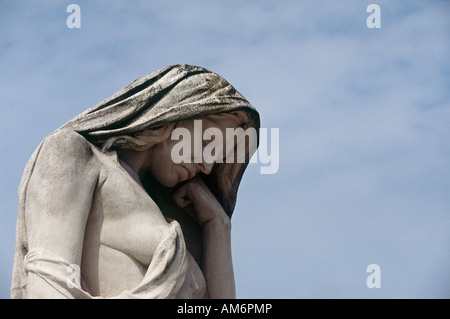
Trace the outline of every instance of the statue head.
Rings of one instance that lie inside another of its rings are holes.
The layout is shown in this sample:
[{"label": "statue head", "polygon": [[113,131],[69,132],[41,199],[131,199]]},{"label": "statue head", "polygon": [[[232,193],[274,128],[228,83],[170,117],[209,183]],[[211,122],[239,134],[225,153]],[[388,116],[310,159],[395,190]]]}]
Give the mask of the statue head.
[{"label": "statue head", "polygon": [[[105,152],[109,150],[115,150],[119,153],[128,151],[147,152],[150,157],[148,171],[164,187],[172,187],[200,174],[216,196],[230,217],[235,205],[237,189],[243,173],[256,146],[246,145],[244,159],[237,159],[234,153],[231,160],[224,160],[232,150],[237,148],[239,143],[227,134],[227,129],[254,129],[256,136],[253,142],[257,145],[259,124],[259,114],[248,101],[225,80],[217,74],[203,68],[187,65],[173,65],[139,78],[111,97],[87,110],[64,125],[61,129],[71,129],[78,132]],[[183,161],[174,160],[174,148],[180,148],[180,136],[176,137],[173,133],[182,131],[190,133],[183,137],[184,144],[189,140],[189,145],[182,148]],[[204,151],[210,143],[220,144],[224,146],[221,152],[217,146],[209,158],[199,158],[198,153],[204,155]],[[196,132],[195,124],[201,119],[201,132]],[[198,134],[201,135],[201,145],[198,144]],[[213,128],[217,134],[210,134]],[[200,153],[196,148],[200,147]]]}]

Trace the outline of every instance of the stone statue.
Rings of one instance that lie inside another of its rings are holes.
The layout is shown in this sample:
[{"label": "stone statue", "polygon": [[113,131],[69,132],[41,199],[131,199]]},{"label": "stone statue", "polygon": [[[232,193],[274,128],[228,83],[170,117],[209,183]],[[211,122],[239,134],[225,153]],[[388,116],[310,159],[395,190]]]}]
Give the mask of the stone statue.
[{"label": "stone statue", "polygon": [[[247,146],[245,161],[199,160],[191,153],[192,161],[174,162],[172,149],[178,141],[171,136],[176,128],[195,133],[194,122],[201,119],[203,133],[210,127],[225,132],[227,128],[259,128],[259,115],[246,99],[221,77],[203,68],[187,65],[173,65],[139,78],[113,96],[85,111],[45,138],[33,154],[26,166],[19,189],[19,210],[16,234],[16,246],[11,291],[11,298],[234,298],[235,294],[230,237],[230,220],[235,204],[238,186],[253,150]],[[202,148],[206,147],[209,141],[203,140]]]}]

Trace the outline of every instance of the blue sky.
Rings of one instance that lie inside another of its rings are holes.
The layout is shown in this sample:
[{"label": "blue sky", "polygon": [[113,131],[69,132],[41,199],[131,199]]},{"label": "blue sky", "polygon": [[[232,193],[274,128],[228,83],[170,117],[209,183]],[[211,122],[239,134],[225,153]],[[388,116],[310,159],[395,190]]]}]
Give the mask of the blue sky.
[{"label": "blue sky", "polygon": [[[42,139],[77,114],[108,97],[138,77],[174,63],[188,63],[208,68],[227,78],[260,112],[263,127],[280,129],[280,169],[276,175],[260,175],[258,164],[251,164],[243,178],[233,219],[233,259],[238,298],[450,298],[450,292],[450,124],[450,19],[450,2],[446,1],[191,1],[2,1],[0,5],[0,126],[1,133],[0,178],[0,255],[0,298],[8,298],[14,247],[14,237],[17,212],[17,190],[25,163]],[[66,8],[72,2],[81,7],[81,29],[68,29]],[[381,7],[381,29],[368,29],[366,8],[372,2]],[[381,288],[368,289],[366,266],[377,263],[381,269]]]}]

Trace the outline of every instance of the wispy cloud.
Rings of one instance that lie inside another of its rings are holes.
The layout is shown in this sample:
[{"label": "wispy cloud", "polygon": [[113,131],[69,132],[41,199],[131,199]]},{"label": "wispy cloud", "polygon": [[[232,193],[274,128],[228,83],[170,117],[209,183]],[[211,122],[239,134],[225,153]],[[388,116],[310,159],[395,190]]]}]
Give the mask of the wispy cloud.
[{"label": "wispy cloud", "polygon": [[[250,165],[241,185],[233,226],[234,256],[239,297],[448,297],[449,242],[448,227],[449,152],[450,84],[450,24],[446,14],[450,10],[447,2],[379,1],[382,11],[382,28],[373,31],[365,26],[369,1],[226,1],[218,3],[203,1],[136,1],[132,7],[124,1],[78,1],[82,11],[82,28],[74,31],[65,27],[65,7],[72,2],[8,1],[0,9],[0,94],[2,113],[1,122],[2,142],[2,183],[2,252],[6,261],[0,270],[0,297],[7,297],[14,239],[17,187],[26,161],[42,138],[81,111],[109,96],[139,76],[173,63],[190,63],[207,67],[225,77],[259,109],[263,127],[280,127],[280,171],[274,175],[258,175],[259,169]],[[365,267],[370,263],[379,263],[382,268],[384,286],[376,291],[365,287]]]}]

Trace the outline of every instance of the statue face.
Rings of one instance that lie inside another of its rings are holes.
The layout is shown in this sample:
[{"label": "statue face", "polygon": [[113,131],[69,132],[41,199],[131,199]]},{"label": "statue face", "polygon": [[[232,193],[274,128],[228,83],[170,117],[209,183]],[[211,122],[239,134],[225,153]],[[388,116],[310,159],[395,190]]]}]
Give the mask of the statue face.
[{"label": "statue face", "polygon": [[149,164],[148,171],[158,182],[167,187],[172,187],[194,177],[200,172],[206,174],[210,173],[216,161],[211,162],[211,159],[207,160],[202,156],[198,157],[198,152],[195,151],[194,146],[201,147],[201,155],[203,153],[205,146],[217,138],[216,134],[211,140],[201,138],[201,142],[197,140],[199,136],[203,137],[204,132],[208,129],[212,128],[220,130],[222,134],[217,134],[222,139],[223,151],[220,155],[225,156],[229,148],[235,146],[227,144],[226,137],[226,128],[230,128],[234,129],[238,127],[238,122],[232,118],[224,117],[220,118],[218,117],[213,120],[209,119],[201,119],[201,134],[197,131],[195,135],[194,131],[199,128],[199,120],[188,120],[177,123],[177,128],[187,129],[190,140],[190,159],[179,163],[175,162],[172,157],[172,149],[181,141],[176,139],[168,138],[154,146],[151,150],[151,157]]}]

